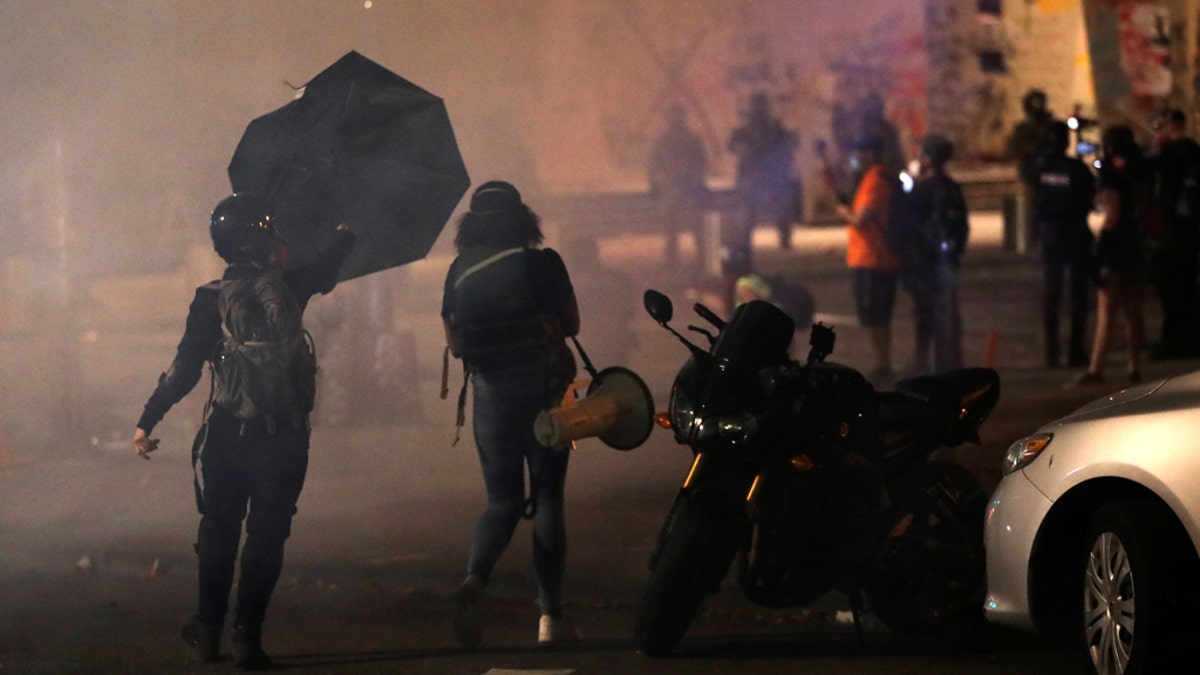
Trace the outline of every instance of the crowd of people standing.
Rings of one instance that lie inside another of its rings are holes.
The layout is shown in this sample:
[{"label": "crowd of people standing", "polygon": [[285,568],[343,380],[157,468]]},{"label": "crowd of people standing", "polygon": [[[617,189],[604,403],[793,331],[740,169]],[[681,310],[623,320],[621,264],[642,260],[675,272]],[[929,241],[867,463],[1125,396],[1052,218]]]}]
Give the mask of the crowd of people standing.
[{"label": "crowd of people standing", "polygon": [[[1130,125],[1105,127],[1095,150],[1082,143],[1072,147],[1078,131],[1050,113],[1047,94],[1033,88],[1022,99],[1023,118],[1014,127],[1005,148],[1017,165],[1020,193],[1016,222],[1042,261],[1042,341],[1045,366],[1082,369],[1068,386],[1102,382],[1117,328],[1126,328],[1126,380],[1140,381],[1143,358],[1172,359],[1200,356],[1200,144],[1187,136],[1187,117],[1180,109],[1163,113],[1156,138],[1143,145]],[[914,353],[899,374],[934,372],[962,365],[962,319],[958,308],[957,277],[969,230],[962,188],[945,169],[956,148],[946,137],[935,133],[919,140],[914,166],[907,165],[899,133],[886,117],[884,99],[873,92],[851,106],[835,109],[831,131],[839,156],[831,161],[822,142],[816,144],[826,185],[836,198],[835,212],[847,227],[846,260],[858,323],[868,330],[873,357],[870,380],[888,385],[897,374],[892,362],[892,316],[898,292],[908,293],[914,308]],[[737,162],[734,194],[741,208],[721,230],[721,298],[732,305],[749,297],[743,290],[763,286],[750,246],[752,229],[762,224],[779,231],[781,249],[791,247],[791,226],[804,215],[796,161],[800,137],[775,117],[765,93],[751,96],[744,124],[731,132],[727,148]],[[707,164],[698,136],[681,134],[686,125],[682,110],[674,109],[667,135],[657,144],[651,166],[652,192],[661,195],[689,194],[687,222],[694,227]],[[1151,289],[1161,306],[1162,324],[1155,342],[1147,340],[1144,307]],[[672,142],[686,188],[667,188],[667,139]],[[1065,350],[1060,329],[1065,304],[1067,323]],[[908,171],[912,182],[900,185]]]},{"label": "crowd of people standing", "polygon": [[[1035,90],[1025,96],[1026,118],[1015,128],[1009,145],[1018,155],[1022,181],[1027,188],[1030,221],[1041,248],[1043,267],[1043,342],[1046,367],[1061,366],[1059,319],[1064,283],[1068,291],[1067,367],[1084,369],[1067,383],[1068,387],[1103,384],[1117,329],[1123,324],[1126,333],[1124,379],[1131,383],[1141,382],[1143,358],[1174,359],[1200,356],[1200,307],[1196,304],[1200,271],[1200,145],[1187,136],[1187,116],[1176,108],[1163,114],[1153,141],[1143,145],[1132,127],[1120,123],[1103,128],[1093,167],[1077,157],[1086,146],[1070,150],[1071,128],[1046,110],[1046,95]],[[1145,305],[1152,287],[1163,314],[1159,340],[1148,349]],[[1091,307],[1095,308],[1094,328],[1089,346],[1086,336]],[[1088,224],[1091,214],[1097,214],[1098,228]]]}]

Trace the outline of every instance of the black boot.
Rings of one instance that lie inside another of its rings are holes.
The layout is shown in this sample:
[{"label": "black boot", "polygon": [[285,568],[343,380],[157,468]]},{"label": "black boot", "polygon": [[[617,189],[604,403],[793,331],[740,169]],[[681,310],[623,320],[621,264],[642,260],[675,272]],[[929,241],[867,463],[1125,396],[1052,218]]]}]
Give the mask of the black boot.
[{"label": "black boot", "polygon": [[265,670],[271,668],[271,659],[261,647],[261,625],[236,625],[233,630],[232,639],[234,662],[237,667],[247,670]]},{"label": "black boot", "polygon": [[209,626],[202,623],[198,616],[194,616],[181,628],[181,637],[192,652],[195,659],[203,663],[210,663],[218,661],[222,626]]}]

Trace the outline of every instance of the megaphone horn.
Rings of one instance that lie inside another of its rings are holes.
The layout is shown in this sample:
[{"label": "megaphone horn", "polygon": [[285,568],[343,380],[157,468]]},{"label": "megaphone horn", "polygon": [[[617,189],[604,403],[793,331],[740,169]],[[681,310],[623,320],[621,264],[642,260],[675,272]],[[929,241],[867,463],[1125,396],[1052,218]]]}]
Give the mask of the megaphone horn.
[{"label": "megaphone horn", "polygon": [[573,400],[574,390],[569,391],[563,404],[558,407],[540,412],[534,422],[534,434],[540,444],[553,448],[567,448],[575,440],[595,436],[608,446],[618,450],[630,450],[639,446],[647,439],[653,426],[654,405],[649,389],[640,377],[630,370],[620,367],[610,367],[598,372],[589,384],[586,396],[577,402]]}]

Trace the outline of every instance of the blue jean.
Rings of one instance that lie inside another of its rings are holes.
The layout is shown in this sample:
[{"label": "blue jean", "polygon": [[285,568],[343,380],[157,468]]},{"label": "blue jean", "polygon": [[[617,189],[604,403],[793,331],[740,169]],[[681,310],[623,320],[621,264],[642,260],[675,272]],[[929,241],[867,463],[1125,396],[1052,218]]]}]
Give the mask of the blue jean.
[{"label": "blue jean", "polygon": [[914,307],[915,333],[914,340],[915,346],[914,367],[923,374],[930,369],[930,350],[932,349],[932,364],[934,372],[942,372],[963,366],[962,323],[957,290],[957,269],[949,260],[941,260],[931,268],[917,272],[905,272],[903,283],[912,296]]},{"label": "blue jean", "polygon": [[479,576],[485,583],[507,546],[525,510],[525,467],[529,467],[535,510],[533,521],[533,557],[539,592],[539,603],[543,613],[558,614],[561,608],[561,591],[565,563],[566,541],[564,510],[564,485],[570,452],[543,447],[534,438],[533,424],[538,412],[559,403],[561,392],[548,392],[546,369],[542,362],[536,361],[484,372],[477,372],[472,376],[474,401],[473,429],[489,502],[475,527],[467,573]]}]

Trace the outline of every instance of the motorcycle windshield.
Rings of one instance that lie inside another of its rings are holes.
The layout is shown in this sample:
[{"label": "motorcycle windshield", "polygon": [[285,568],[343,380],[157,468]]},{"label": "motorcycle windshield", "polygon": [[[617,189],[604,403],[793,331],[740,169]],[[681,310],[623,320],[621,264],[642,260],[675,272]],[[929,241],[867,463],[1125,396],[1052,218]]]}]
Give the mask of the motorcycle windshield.
[{"label": "motorcycle windshield", "polygon": [[795,330],[794,320],[773,304],[757,300],[740,305],[722,331],[712,349],[713,356],[719,361],[740,369],[744,368],[753,371],[764,366],[783,362],[788,359],[788,352]]},{"label": "motorcycle windshield", "polygon": [[757,410],[762,405],[763,389],[756,376],[762,368],[788,362],[788,349],[795,329],[792,319],[772,304],[760,301],[753,301],[740,306],[721,332],[711,351],[713,359],[693,359],[677,376],[675,387],[692,414],[700,416]]}]

